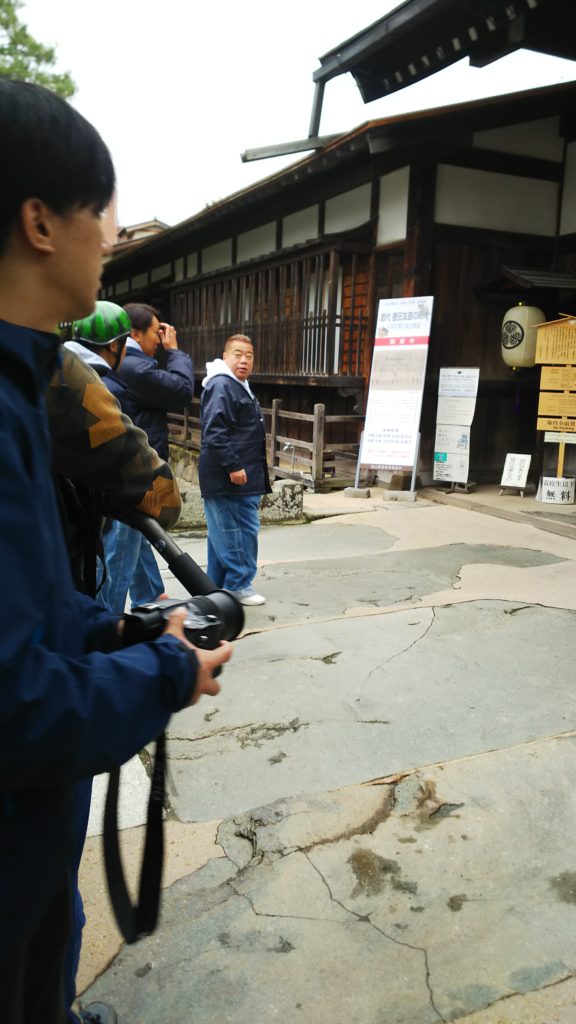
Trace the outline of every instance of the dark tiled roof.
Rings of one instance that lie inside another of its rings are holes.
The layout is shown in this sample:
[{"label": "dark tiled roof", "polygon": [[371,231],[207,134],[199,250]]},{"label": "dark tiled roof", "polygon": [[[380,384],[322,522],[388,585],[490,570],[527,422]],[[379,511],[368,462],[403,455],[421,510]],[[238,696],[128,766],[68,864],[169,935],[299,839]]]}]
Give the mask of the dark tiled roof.
[{"label": "dark tiled roof", "polygon": [[537,289],[576,290],[576,276],[570,273],[526,267],[513,267],[501,265],[499,272],[486,287],[491,290],[498,290],[505,291],[515,286],[524,289]]},{"label": "dark tiled roof", "polygon": [[519,48],[529,49],[576,60],[576,3],[572,0],[444,0],[406,0],[392,12],[340,44],[320,58],[321,66],[314,74],[314,80],[320,84],[346,72],[353,74],[365,102],[396,92],[464,58],[468,58],[472,66],[481,67]]}]

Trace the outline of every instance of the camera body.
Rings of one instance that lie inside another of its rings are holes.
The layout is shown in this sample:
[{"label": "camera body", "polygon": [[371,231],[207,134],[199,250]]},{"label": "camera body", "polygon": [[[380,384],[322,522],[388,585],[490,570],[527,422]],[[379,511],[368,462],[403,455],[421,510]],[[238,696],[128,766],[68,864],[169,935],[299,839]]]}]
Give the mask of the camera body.
[{"label": "camera body", "polygon": [[123,642],[126,646],[155,639],[164,632],[170,615],[178,608],[185,608],[187,613],[183,625],[185,636],[196,647],[207,650],[215,649],[222,640],[232,640],[237,637],[244,625],[244,613],[241,605],[232,595],[224,591],[215,591],[209,595],[199,596],[183,600],[175,599],[163,599],[133,608],[130,613],[124,616]]}]

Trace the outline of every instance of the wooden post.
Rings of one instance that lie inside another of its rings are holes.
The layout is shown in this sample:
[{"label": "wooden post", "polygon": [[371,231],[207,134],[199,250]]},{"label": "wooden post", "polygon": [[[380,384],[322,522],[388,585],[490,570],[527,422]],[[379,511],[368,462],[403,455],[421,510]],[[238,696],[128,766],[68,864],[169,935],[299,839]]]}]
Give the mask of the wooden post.
[{"label": "wooden post", "polygon": [[562,478],[564,474],[565,445],[562,441],[559,445],[558,457],[557,470],[557,477]]},{"label": "wooden post", "polygon": [[[339,270],[339,253],[333,249],[330,254],[328,281],[327,333],[324,372],[336,374],[340,372],[340,353],[337,353],[335,341]],[[342,346],[342,338],[339,345]]]},{"label": "wooden post", "polygon": [[325,406],[322,404],[315,404],[314,409],[312,462],[312,473],[313,489],[316,490],[323,482],[323,463],[324,441],[325,411]]},{"label": "wooden post", "polygon": [[278,431],[278,414],[283,402],[279,399],[274,399],[272,405],[270,435],[269,464],[274,478],[275,474],[274,470],[278,462],[276,452],[276,438]]},{"label": "wooden post", "polygon": [[436,165],[431,161],[425,159],[412,162],[410,169],[406,240],[404,248],[403,273],[403,293],[405,297],[430,294],[431,262],[434,222],[434,208],[436,184]]},{"label": "wooden post", "polygon": [[[565,443],[560,441],[559,445],[557,469],[557,477],[561,479],[564,475],[565,447]],[[570,395],[569,390],[564,390],[563,393],[564,400],[568,403]],[[566,415],[565,411],[564,415]]]}]

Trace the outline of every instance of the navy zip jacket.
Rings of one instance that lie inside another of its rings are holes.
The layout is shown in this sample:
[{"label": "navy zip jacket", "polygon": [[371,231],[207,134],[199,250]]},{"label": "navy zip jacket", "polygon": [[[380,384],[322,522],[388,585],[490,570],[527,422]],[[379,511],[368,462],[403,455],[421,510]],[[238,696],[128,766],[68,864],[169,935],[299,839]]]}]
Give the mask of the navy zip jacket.
[{"label": "navy zip jacket", "polygon": [[[219,372],[205,381],[201,399],[201,450],[198,468],[202,498],[226,496],[262,495],[271,491],[266,456],[264,419],[258,402],[234,376]],[[247,476],[247,484],[237,486],[231,482],[229,474],[244,468]]]},{"label": "navy zip jacket", "polygon": [[93,368],[110,392],[117,400],[123,412],[128,415],[127,409],[128,409],[127,387],[109,367],[99,365],[93,365]]},{"label": "navy zip jacket", "polygon": [[123,650],[116,648],[116,620],[92,601],[74,590],[51,478],[51,451],[43,396],[57,364],[59,337],[0,321],[0,563],[3,569],[0,608],[0,960],[32,930],[65,879],[72,857],[74,783],[122,764],[163,731],[172,713],[188,705],[195,681],[196,663],[172,636]]},{"label": "navy zip jacket", "polygon": [[65,342],[65,347],[80,359],[96,373],[108,390],[116,399],[125,415],[130,415],[131,408],[129,404],[127,386],[110,367],[103,358],[77,341]]},{"label": "navy zip jacket", "polygon": [[126,386],[128,403],[125,409],[135,424],[146,432],[150,444],[162,459],[168,462],[169,454],[167,412],[180,412],[191,402],[194,391],[194,373],[191,357],[179,350],[166,350],[166,370],[159,369],[156,360],[144,354],[137,344],[128,342],[124,359],[118,371],[119,376]]}]

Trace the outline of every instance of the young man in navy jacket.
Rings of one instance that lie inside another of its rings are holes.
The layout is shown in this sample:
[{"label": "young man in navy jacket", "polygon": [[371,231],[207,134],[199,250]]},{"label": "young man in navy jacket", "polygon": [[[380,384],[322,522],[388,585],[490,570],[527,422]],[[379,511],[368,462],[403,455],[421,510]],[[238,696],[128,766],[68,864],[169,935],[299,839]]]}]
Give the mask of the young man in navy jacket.
[{"label": "young man in navy jacket", "polygon": [[59,359],[60,341],[55,324],[84,317],[94,309],[104,248],[100,216],[113,194],[114,173],[109,153],[96,131],[69,105],[41,87],[0,77],[0,477],[0,559],[5,581],[0,590],[0,843],[0,994],[3,1024],[65,1024],[67,1013],[63,991],[63,966],[70,930],[70,871],[74,853],[74,784],[123,763],[164,730],[171,714],[219,688],[212,671],[230,657],[230,644],[208,653],[191,648],[182,629],[185,612],[174,613],[164,634],[155,641],[121,649],[121,622],[74,590],[51,475],[51,450],[44,395]]},{"label": "young man in navy jacket", "polygon": [[[131,407],[130,414],[134,423],[146,432],[150,444],[166,462],[169,458],[168,427],[167,412],[180,412],[191,402],[194,392],[194,371],[191,357],[179,349],[175,329],[170,325],[159,321],[157,309],[145,304],[130,303],[124,307],[133,327],[126,345],[125,358],[117,373],[126,386]],[[160,346],[165,352],[165,369],[159,368],[155,355]]]}]

